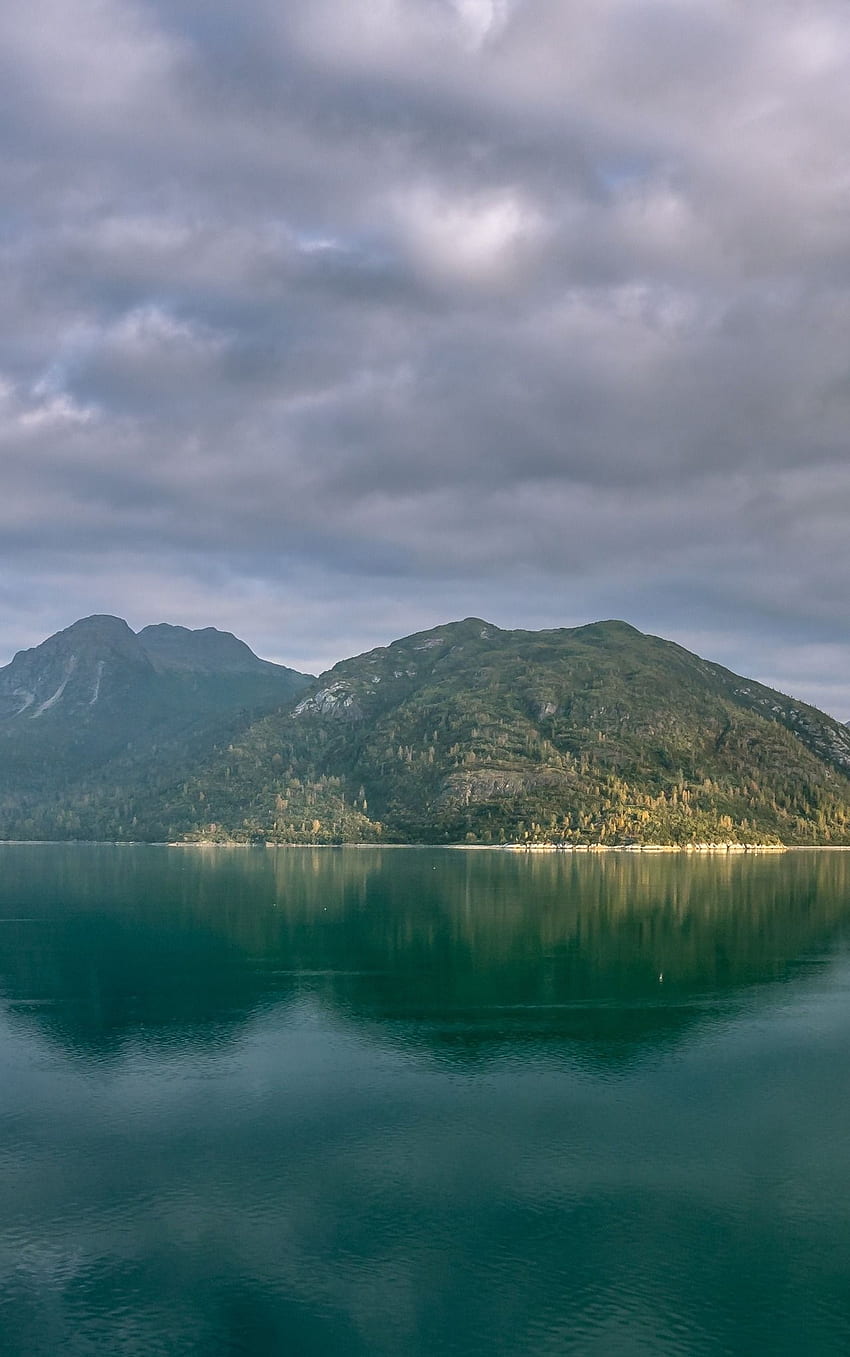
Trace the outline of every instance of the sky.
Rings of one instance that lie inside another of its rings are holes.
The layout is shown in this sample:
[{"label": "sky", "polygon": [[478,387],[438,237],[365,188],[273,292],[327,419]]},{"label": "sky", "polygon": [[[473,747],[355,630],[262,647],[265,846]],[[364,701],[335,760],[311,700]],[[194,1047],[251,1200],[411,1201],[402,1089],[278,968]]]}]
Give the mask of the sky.
[{"label": "sky", "polygon": [[231,629],[262,655],[310,672],[402,635],[472,614],[504,627],[555,627],[617,616],[850,720],[850,7],[841,0],[218,0],[35,0],[0,8],[0,663],[85,614],[116,613],[137,629],[155,621]]}]

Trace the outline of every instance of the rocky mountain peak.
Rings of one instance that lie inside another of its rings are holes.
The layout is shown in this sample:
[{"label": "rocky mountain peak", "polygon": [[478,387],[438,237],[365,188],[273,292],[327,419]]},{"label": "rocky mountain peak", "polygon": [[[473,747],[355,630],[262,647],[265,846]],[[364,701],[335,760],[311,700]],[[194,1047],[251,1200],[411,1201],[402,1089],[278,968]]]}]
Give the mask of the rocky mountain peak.
[{"label": "rocky mountain peak", "polygon": [[0,672],[0,719],[18,719],[30,722],[57,711],[82,713],[97,704],[118,673],[152,674],[152,666],[133,632],[124,620],[110,615],[94,615],[78,621],[32,648],[18,653]]}]

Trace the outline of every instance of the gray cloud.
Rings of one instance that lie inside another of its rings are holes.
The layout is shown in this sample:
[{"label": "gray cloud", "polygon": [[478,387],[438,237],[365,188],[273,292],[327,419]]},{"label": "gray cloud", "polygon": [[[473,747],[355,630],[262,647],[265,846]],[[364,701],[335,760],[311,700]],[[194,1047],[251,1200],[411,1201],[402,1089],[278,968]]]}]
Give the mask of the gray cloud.
[{"label": "gray cloud", "polygon": [[318,0],[292,5],[191,0],[40,0],[0,14],[0,74],[6,93],[0,258],[5,323],[0,341],[0,644],[7,655],[87,611],[118,611],[136,625],[160,619],[233,628],[263,653],[313,669],[402,632],[472,611],[504,625],[560,625],[618,614],[850,717],[850,639],[847,635],[850,353],[850,22],[845,5],[599,0],[592,8],[551,0]]}]

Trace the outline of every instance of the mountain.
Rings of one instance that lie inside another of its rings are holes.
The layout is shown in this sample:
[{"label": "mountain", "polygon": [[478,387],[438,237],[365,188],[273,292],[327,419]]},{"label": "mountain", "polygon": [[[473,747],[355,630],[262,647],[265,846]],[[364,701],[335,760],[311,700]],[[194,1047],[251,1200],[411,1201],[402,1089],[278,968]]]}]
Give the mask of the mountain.
[{"label": "mountain", "polygon": [[208,761],[168,806],[166,817],[173,827],[194,836],[330,842],[350,839],[418,841],[616,843],[739,842],[850,843],[850,731],[823,713],[619,621],[539,632],[505,631],[474,617],[411,636],[336,665],[309,689],[290,713],[278,712],[246,729],[232,747]]},{"label": "mountain", "polygon": [[189,767],[244,724],[290,701],[310,683],[309,677],[259,659],[238,638],[211,628],[198,632],[162,624],[135,634],[123,619],[109,616],[93,616],[79,621],[30,650],[20,652],[0,672],[0,835],[8,837],[129,837],[127,824],[105,808],[138,788],[156,786],[163,773]]},{"label": "mountain", "polygon": [[450,623],[341,662],[316,681],[261,660],[233,635],[159,625],[134,633],[117,618],[89,618],[19,656],[0,673],[0,837],[199,839],[327,843],[352,841],[587,844],[725,842],[850,843],[850,730],[817,710],[621,622],[609,621],[571,629],[508,632],[477,618]]},{"label": "mountain", "polygon": [[231,633],[223,632],[211,627],[197,630],[165,624],[145,626],[138,634],[137,639],[154,668],[159,672],[193,673],[215,675],[234,674],[273,675],[281,678],[296,672],[257,657],[246,644]]},{"label": "mountain", "polygon": [[18,653],[9,665],[0,670],[0,721],[22,728],[46,717],[51,722],[80,717],[100,703],[102,710],[111,704],[126,683],[143,683],[154,675],[152,665],[138,639],[124,620],[109,616],[93,616],[80,621],[32,649]]}]

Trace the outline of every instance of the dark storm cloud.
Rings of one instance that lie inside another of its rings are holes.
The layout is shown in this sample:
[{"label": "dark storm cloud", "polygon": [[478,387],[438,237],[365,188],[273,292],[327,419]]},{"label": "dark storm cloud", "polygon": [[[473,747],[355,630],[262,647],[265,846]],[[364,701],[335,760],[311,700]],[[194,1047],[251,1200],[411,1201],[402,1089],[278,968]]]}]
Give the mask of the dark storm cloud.
[{"label": "dark storm cloud", "polygon": [[0,455],[2,459],[0,628],[8,654],[87,611],[231,627],[268,655],[313,668],[403,632],[470,612],[506,625],[569,625],[603,614],[624,616],[850,716],[846,596],[850,571],[848,423],[850,412],[850,20],[844,4],[649,0],[312,0],[308,3],[92,0],[37,0],[0,14],[0,73],[5,93],[0,244],[5,323],[0,338]]}]

